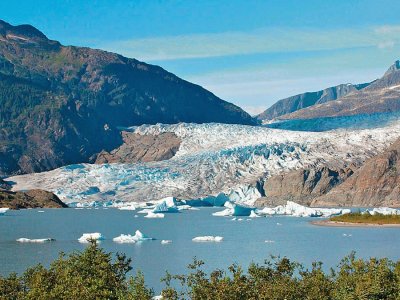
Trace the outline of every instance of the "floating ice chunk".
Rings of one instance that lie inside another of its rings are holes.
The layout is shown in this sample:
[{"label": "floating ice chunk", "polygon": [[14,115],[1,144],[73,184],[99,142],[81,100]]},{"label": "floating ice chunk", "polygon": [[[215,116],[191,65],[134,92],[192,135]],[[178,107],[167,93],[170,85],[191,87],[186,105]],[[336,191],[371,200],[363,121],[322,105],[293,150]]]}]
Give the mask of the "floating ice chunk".
[{"label": "floating ice chunk", "polygon": [[101,233],[95,232],[97,233],[85,233],[77,240],[81,243],[87,243],[91,240],[100,241],[105,239],[103,235]]},{"label": "floating ice chunk", "polygon": [[34,239],[24,238],[20,238],[16,240],[17,242],[24,243],[43,243],[55,241],[55,239],[51,238]]},{"label": "floating ice chunk", "polygon": [[132,205],[126,205],[128,206],[122,206],[117,208],[120,210],[128,210],[132,211],[136,210],[136,206]]},{"label": "floating ice chunk", "polygon": [[282,205],[271,208],[266,206],[263,210],[258,210],[255,212],[259,215],[288,215],[298,217],[328,217],[334,215],[338,215],[348,213],[351,211],[348,209],[342,209],[320,208],[312,208],[301,205],[291,201],[287,201],[286,205]]},{"label": "floating ice chunk", "polygon": [[387,207],[380,207],[378,208],[374,208],[371,210],[367,210],[364,212],[362,213],[366,214],[368,213],[372,215],[378,214],[387,215],[400,215],[400,209],[396,209]]},{"label": "floating ice chunk", "polygon": [[227,208],[226,210],[225,208],[225,210],[212,213],[213,216],[232,216],[233,214],[233,213],[232,209]]},{"label": "floating ice chunk", "polygon": [[253,208],[236,204],[229,202],[227,202],[223,205],[227,208],[225,210],[217,212],[215,212],[211,215],[216,216],[250,216],[252,211],[254,210]]},{"label": "floating ice chunk", "polygon": [[192,241],[197,242],[221,242],[223,239],[223,237],[219,236],[200,236],[192,239]]},{"label": "floating ice chunk", "polygon": [[10,208],[0,208],[0,215],[4,215],[9,209]]},{"label": "floating ice chunk", "polygon": [[168,198],[161,199],[159,204],[156,205],[153,211],[155,213],[174,213],[179,211],[177,207],[175,198],[171,197],[166,197]]},{"label": "floating ice chunk", "polygon": [[352,234],[347,234],[346,233],[342,234],[344,237],[352,237]]},{"label": "floating ice chunk", "polygon": [[171,244],[172,242],[172,240],[163,240],[162,239],[161,244]]},{"label": "floating ice chunk", "polygon": [[38,213],[44,213],[46,211],[40,210],[39,209]]},{"label": "floating ice chunk", "polygon": [[265,240],[265,243],[275,243],[275,241],[271,240]]},{"label": "floating ice chunk", "polygon": [[281,226],[282,224],[278,222],[276,224],[277,226]]},{"label": "floating ice chunk", "polygon": [[137,238],[136,240],[135,236],[122,234],[120,236],[113,238],[113,241],[117,243],[135,243],[137,242]]},{"label": "floating ice chunk", "polygon": [[153,209],[151,208],[147,208],[143,209],[137,212],[137,213],[144,214],[148,214],[149,212],[153,212]]},{"label": "floating ice chunk", "polygon": [[148,218],[164,218],[165,215],[162,213],[154,213],[151,211],[149,211],[147,215],[143,217]]},{"label": "floating ice chunk", "polygon": [[[193,208],[189,205],[181,205],[177,206],[177,208],[179,211],[184,210],[192,210]],[[196,209],[195,209],[193,210],[198,210]]]},{"label": "floating ice chunk", "polygon": [[117,243],[134,243],[142,241],[153,240],[155,240],[154,239],[145,235],[141,232],[138,229],[133,236],[128,234],[121,234],[120,236],[113,238],[113,241]]},{"label": "floating ice chunk", "polygon": [[140,216],[136,215],[135,214],[134,218],[138,218]]},{"label": "floating ice chunk", "polygon": [[243,221],[243,219],[242,218],[238,218],[237,221]]},{"label": "floating ice chunk", "polygon": [[252,210],[249,216],[251,218],[255,218],[259,217],[254,210]]},{"label": "floating ice chunk", "polygon": [[235,217],[230,220],[235,221],[238,219]]},{"label": "floating ice chunk", "polygon": [[155,239],[150,237],[149,237],[138,230],[137,229],[134,236],[137,240],[138,241],[153,240]]}]

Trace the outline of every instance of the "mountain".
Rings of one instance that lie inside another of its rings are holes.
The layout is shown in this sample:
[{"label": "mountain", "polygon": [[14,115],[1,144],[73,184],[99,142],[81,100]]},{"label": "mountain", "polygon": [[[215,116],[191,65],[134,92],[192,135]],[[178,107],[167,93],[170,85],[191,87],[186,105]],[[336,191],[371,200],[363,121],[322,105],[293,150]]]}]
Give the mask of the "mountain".
[{"label": "mountain", "polygon": [[110,151],[118,147],[123,143],[119,128],[143,124],[191,122],[197,123],[212,122],[247,124],[251,125],[256,123],[248,114],[238,107],[221,99],[199,86],[183,80],[159,67],[104,51],[82,47],[64,46],[56,41],[50,40],[40,31],[29,25],[13,26],[0,20],[0,174],[26,173],[44,171],[64,165],[91,161],[101,150]]},{"label": "mountain", "polygon": [[400,202],[400,138],[386,150],[380,154],[369,159],[346,180],[341,184],[333,188],[326,194],[313,200],[312,204],[317,206],[322,205],[327,206],[331,205],[350,206],[399,206]]},{"label": "mountain", "polygon": [[363,89],[350,93],[338,99],[337,100],[311,106],[280,117],[280,119],[311,119],[324,117],[345,116],[363,114],[370,114],[386,112],[400,111],[400,62],[396,61],[387,71],[382,77],[374,81]]},{"label": "mountain", "polygon": [[283,99],[278,101],[273,105],[269,108],[256,117],[260,120],[271,120],[281,116],[287,114],[318,104],[320,104],[335,100],[353,92],[357,91],[364,88],[370,84],[368,83],[354,85],[352,84],[341,84],[337,86],[330,87],[320,91],[303,93]]}]

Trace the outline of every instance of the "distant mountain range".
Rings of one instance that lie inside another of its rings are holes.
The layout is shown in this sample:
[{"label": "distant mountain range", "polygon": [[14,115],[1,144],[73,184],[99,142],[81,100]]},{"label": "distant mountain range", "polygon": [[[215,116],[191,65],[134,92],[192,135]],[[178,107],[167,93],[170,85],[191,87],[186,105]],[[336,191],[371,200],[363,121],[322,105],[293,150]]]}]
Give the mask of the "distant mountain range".
[{"label": "distant mountain range", "polygon": [[354,85],[352,84],[340,84],[340,85],[327,88],[326,89],[314,92],[308,92],[289,97],[278,101],[269,108],[257,116],[258,119],[263,120],[270,120],[278,118],[281,116],[318,104],[320,104],[335,100],[348,94],[359,90],[369,85],[368,83]]},{"label": "distant mountain range", "polygon": [[382,77],[370,83],[358,84],[359,85],[344,84],[329,88],[316,92],[312,92],[301,94],[295,96],[280,100],[265,111],[257,116],[258,119],[265,121],[276,119],[311,119],[324,117],[345,116],[363,114],[370,114],[382,112],[391,112],[400,110],[400,62],[396,61],[387,71]]},{"label": "distant mountain range", "polygon": [[83,47],[63,46],[59,42],[50,40],[39,30],[29,25],[12,26],[0,19],[0,174],[27,173],[47,170],[68,164],[92,161],[101,150],[109,151],[116,148],[122,144],[121,132],[116,128],[144,124],[190,122],[200,123],[209,122],[232,123],[254,125],[255,121],[251,116],[238,107],[223,100],[201,87],[181,79],[157,66],[151,65],[113,53]]}]

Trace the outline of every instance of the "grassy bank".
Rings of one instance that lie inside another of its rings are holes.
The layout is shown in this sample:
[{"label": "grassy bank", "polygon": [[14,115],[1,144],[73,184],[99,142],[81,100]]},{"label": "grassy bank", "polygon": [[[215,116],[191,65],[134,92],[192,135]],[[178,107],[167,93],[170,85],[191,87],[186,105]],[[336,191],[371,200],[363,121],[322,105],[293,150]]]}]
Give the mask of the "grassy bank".
[{"label": "grassy bank", "polygon": [[329,221],[338,222],[354,223],[361,224],[375,224],[379,225],[390,224],[400,224],[400,215],[390,215],[376,214],[372,215],[368,213],[364,214],[359,213],[361,212],[357,212],[355,213],[351,213],[338,216],[332,216]]},{"label": "grassy bank", "polygon": [[[373,258],[366,260],[356,258],[353,253],[343,259],[335,270],[328,272],[322,271],[322,263],[315,263],[308,269],[286,258],[272,258],[261,264],[251,264],[246,271],[234,263],[226,271],[217,269],[208,274],[203,271],[203,262],[196,259],[188,267],[187,274],[179,275],[167,274],[162,280],[165,284],[162,294],[163,299],[190,299],[233,300],[237,299],[294,300],[302,299],[315,300],[323,299],[330,300],[365,299],[400,299],[400,261],[394,262],[387,259],[377,259]],[[150,300],[154,295],[153,290],[146,286],[143,274],[139,273],[132,277],[127,275],[131,268],[131,261],[123,255],[114,255],[105,252],[93,242],[83,252],[75,252],[67,256],[63,254],[47,268],[40,265],[28,269],[23,275],[12,274],[7,277],[0,277],[0,299],[77,299],[82,300],[105,299]]]}]

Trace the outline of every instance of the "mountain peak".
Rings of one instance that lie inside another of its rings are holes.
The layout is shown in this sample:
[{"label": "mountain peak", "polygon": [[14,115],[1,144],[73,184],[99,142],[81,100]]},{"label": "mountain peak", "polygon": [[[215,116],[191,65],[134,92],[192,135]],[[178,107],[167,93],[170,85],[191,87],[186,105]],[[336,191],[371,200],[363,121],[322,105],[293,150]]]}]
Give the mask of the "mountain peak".
[{"label": "mountain peak", "polygon": [[396,60],[389,68],[385,73],[384,76],[391,74],[394,72],[398,71],[400,68],[400,60]]},{"label": "mountain peak", "polygon": [[39,30],[33,26],[25,24],[21,25],[14,26],[0,19],[0,35],[1,35],[8,39],[19,40],[17,41],[27,42],[31,41],[35,42],[40,41],[48,41],[48,39],[45,34],[44,34]]}]

